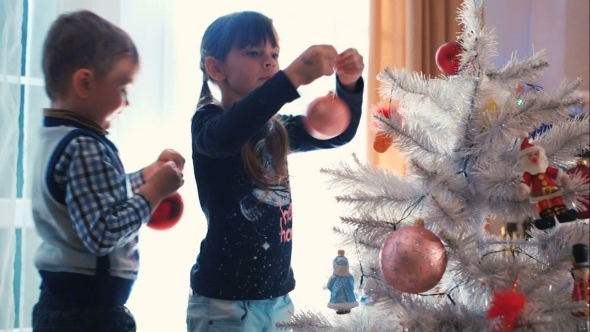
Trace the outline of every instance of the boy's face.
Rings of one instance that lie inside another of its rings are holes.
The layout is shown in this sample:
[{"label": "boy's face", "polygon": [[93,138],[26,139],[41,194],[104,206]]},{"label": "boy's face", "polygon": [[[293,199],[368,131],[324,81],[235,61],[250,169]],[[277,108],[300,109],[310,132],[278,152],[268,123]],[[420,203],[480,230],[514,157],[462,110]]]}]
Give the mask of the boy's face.
[{"label": "boy's face", "polygon": [[110,128],[111,123],[114,119],[129,103],[127,96],[127,90],[133,82],[138,71],[138,64],[133,61],[130,56],[124,56],[116,63],[111,71],[103,77],[94,79],[93,86],[88,101],[91,106],[92,112],[91,117],[106,130]]}]

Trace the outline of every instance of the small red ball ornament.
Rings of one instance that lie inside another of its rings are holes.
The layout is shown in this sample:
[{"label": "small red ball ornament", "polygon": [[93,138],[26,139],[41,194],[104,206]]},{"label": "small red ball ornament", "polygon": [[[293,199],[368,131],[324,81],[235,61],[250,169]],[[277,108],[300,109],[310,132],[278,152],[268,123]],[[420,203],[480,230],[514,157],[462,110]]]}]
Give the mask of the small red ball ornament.
[{"label": "small red ball ornament", "polygon": [[396,290],[408,293],[416,294],[428,291],[438,284],[446,269],[447,263],[447,254],[441,241],[435,234],[424,228],[422,219],[418,219],[415,225],[394,231],[385,240],[380,252],[381,269],[385,281]]},{"label": "small red ball ornament", "polygon": [[316,139],[325,140],[332,138],[339,135],[346,130],[350,123],[351,117],[350,109],[346,103],[336,96],[333,92],[329,92],[326,96],[319,97],[315,99],[309,104],[306,115],[302,118],[304,127],[309,134]]},{"label": "small red ball ornament", "polygon": [[[583,159],[579,159],[577,165],[577,166],[573,168],[568,170],[567,172],[571,177],[578,172],[585,180],[583,183],[585,184],[590,182],[590,170],[585,160]],[[585,201],[581,203],[586,211],[580,211],[578,208],[578,219],[586,219],[590,218],[589,203],[590,195],[584,195]]]},{"label": "small red ball ornament", "polygon": [[[377,120],[373,119],[370,124],[370,129],[377,132],[373,141],[373,149],[379,153],[383,153],[387,151],[389,147],[393,144],[393,137],[387,133],[381,130],[381,124]],[[403,124],[403,119],[399,112],[400,107],[397,102],[389,101],[391,102],[381,102],[371,108],[369,112],[374,115],[380,115],[389,120],[394,116],[398,123]]]},{"label": "small red ball ornament", "polygon": [[451,41],[453,42],[448,42],[440,46],[437,51],[435,57],[436,65],[444,74],[449,75],[457,75],[460,62],[460,58],[459,56],[464,50],[460,43],[456,41]]},{"label": "small red ball ornament", "polygon": [[182,198],[178,192],[161,201],[159,206],[155,209],[150,220],[147,224],[148,227],[155,230],[167,230],[171,228],[176,225],[179,221],[183,213],[184,206]]},{"label": "small red ball ornament", "polygon": [[373,141],[373,149],[378,153],[382,153],[386,152],[393,142],[393,137],[390,136],[386,133],[382,132],[378,132],[375,137]]},{"label": "small red ball ornament", "polygon": [[524,95],[525,91],[525,87],[523,83],[519,83],[517,87],[516,88],[516,93],[519,95]]}]

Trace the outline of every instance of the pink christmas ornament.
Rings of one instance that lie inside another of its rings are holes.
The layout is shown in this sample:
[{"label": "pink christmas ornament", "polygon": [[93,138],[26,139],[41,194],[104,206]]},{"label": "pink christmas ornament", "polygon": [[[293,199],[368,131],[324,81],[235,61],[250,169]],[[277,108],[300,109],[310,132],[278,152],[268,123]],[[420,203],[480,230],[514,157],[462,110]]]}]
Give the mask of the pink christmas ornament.
[{"label": "pink christmas ornament", "polygon": [[389,285],[397,290],[408,293],[418,294],[432,289],[441,279],[445,271],[447,263],[447,253],[439,238],[432,232],[424,228],[422,219],[418,219],[415,225],[397,230],[391,233],[384,242],[380,252],[381,269],[385,280]]},{"label": "pink christmas ornament", "polygon": [[351,120],[351,114],[348,105],[342,100],[336,96],[332,91],[326,95],[315,99],[309,104],[306,114],[303,118],[303,123],[304,127],[309,134],[315,138],[321,140],[326,140],[339,135],[344,132],[349,125]]}]

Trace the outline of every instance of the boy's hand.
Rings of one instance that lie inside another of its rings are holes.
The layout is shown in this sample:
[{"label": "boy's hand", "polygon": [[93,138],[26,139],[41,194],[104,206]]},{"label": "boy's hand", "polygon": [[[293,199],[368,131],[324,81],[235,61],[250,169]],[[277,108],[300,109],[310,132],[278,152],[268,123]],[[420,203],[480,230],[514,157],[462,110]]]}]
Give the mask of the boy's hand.
[{"label": "boy's hand", "polygon": [[148,180],[154,172],[164,164],[169,161],[175,162],[177,168],[181,171],[184,169],[185,159],[177,152],[171,149],[165,149],[159,156],[157,160],[153,163],[144,168],[143,173],[145,179]]},{"label": "boy's hand", "polygon": [[338,55],[334,47],[330,45],[315,45],[310,47],[294,60],[284,71],[285,74],[294,86],[296,88],[302,85],[306,85],[323,76],[329,76],[333,74],[336,61]]},{"label": "boy's hand", "polygon": [[364,66],[363,58],[356,49],[349,48],[337,56],[335,66],[337,75],[340,82],[346,89],[351,91],[355,89],[357,80],[361,77]]},{"label": "boy's hand", "polygon": [[154,210],[161,202],[165,198],[170,196],[176,192],[184,183],[182,171],[177,167],[176,163],[172,161],[169,161],[164,163],[153,172],[147,181],[145,185],[140,188],[139,193],[143,194],[149,201]]}]

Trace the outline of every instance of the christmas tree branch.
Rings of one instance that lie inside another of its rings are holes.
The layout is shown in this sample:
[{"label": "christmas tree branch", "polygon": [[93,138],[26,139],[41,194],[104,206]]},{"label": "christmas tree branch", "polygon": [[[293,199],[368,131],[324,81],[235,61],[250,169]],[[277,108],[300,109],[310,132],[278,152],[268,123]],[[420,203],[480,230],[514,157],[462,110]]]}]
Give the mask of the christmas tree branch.
[{"label": "christmas tree branch", "polygon": [[440,155],[450,155],[453,151],[453,144],[444,144],[449,141],[444,142],[440,140],[440,138],[435,135],[433,131],[426,130],[415,123],[402,126],[388,122],[384,122],[380,124],[384,131],[394,138],[393,145],[397,148],[406,152],[406,156],[417,159],[422,159],[426,158],[431,159],[435,158]]},{"label": "christmas tree branch", "polygon": [[542,50],[523,60],[518,60],[514,55],[511,59],[500,71],[491,71],[486,74],[489,79],[514,88],[519,84],[520,84],[524,81],[535,82],[549,66],[547,59],[549,53],[545,50]]},{"label": "christmas tree branch", "polygon": [[[404,110],[408,110],[412,113],[408,120],[414,120],[414,117],[422,117],[426,119],[423,122],[449,121],[451,123],[459,121],[464,114],[463,107],[457,104],[456,96],[466,90],[470,86],[465,82],[450,78],[434,79],[428,80],[420,73],[411,73],[404,69],[392,69],[388,67],[378,75],[377,79],[381,81],[379,91],[382,98],[399,102]],[[450,121],[447,116],[451,117]]]},{"label": "christmas tree branch", "polygon": [[569,108],[580,103],[578,98],[574,96],[576,90],[581,83],[581,79],[579,78],[570,83],[561,82],[553,95],[549,95],[544,93],[530,93],[524,96],[524,103],[520,106],[514,106],[511,113],[507,115],[506,126],[512,126],[518,129],[522,128],[522,123],[528,126],[528,131],[538,127],[544,123],[550,123],[559,122],[565,116],[569,115]]},{"label": "christmas tree branch", "polygon": [[589,149],[590,139],[588,124],[589,116],[587,115],[582,118],[568,118],[556,123],[548,130],[539,136],[535,143],[541,146],[545,149],[546,154],[552,164],[569,168],[575,166],[576,160],[571,158]]},{"label": "christmas tree branch", "polygon": [[276,327],[279,329],[285,330],[318,332],[323,331],[335,331],[334,327],[330,321],[324,315],[305,310],[307,311],[299,311],[292,315],[292,320],[289,322],[280,322],[276,323]]}]

